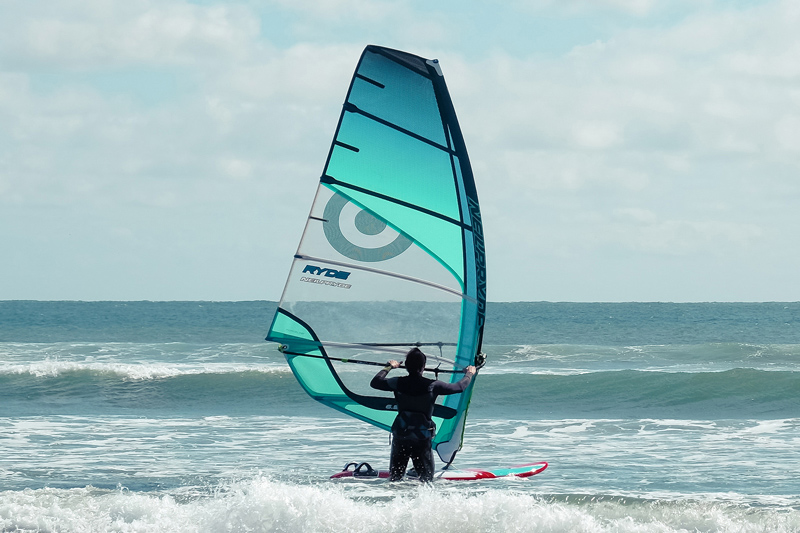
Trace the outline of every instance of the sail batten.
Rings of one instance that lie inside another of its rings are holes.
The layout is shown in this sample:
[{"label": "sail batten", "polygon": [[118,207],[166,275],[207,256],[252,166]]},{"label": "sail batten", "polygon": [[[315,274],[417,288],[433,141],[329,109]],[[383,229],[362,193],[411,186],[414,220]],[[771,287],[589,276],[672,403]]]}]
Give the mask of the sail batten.
[{"label": "sail batten", "polygon": [[[438,366],[430,370],[442,379],[457,381],[465,367],[474,363],[481,346],[485,307],[485,261],[480,212],[470,164],[455,112],[438,62],[407,53],[370,45],[364,50],[353,75],[310,213],[267,339],[279,343],[290,367],[307,394],[326,405],[388,431],[394,418],[394,398],[368,388],[376,364],[385,364],[385,358],[401,359],[407,348],[419,345]],[[433,415],[438,429],[433,444],[440,458],[450,464],[460,447],[475,379],[464,392],[442,398]],[[399,339],[419,339],[404,345]]]},{"label": "sail batten", "polygon": [[[388,196],[347,182],[326,174],[321,177],[321,182],[343,187],[389,201],[402,206],[417,210],[421,212],[461,227],[465,229],[472,229],[469,225],[421,206],[412,204],[401,199]],[[354,151],[359,151],[352,147]]]},{"label": "sail batten", "polygon": [[365,111],[352,104],[345,104],[344,109],[350,112],[357,113],[367,118],[415,139],[448,153],[455,155],[455,152],[449,147],[441,144],[433,140],[424,137],[406,129]]},{"label": "sail batten", "polygon": [[352,263],[335,261],[318,257],[299,255],[295,255],[295,258],[308,261],[324,262],[333,265],[377,274],[396,278],[427,286],[439,290],[448,292],[461,298],[475,302],[474,298],[458,290],[423,279],[405,275],[395,272],[373,268]]}]

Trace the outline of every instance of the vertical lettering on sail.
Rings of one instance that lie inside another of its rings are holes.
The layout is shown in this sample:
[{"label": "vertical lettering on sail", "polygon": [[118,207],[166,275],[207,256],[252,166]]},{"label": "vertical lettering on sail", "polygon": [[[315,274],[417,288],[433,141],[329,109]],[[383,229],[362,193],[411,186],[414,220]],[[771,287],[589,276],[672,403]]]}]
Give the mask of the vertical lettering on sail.
[{"label": "vertical lettering on sail", "polygon": [[475,251],[476,269],[476,283],[478,306],[478,316],[477,325],[479,329],[483,327],[485,319],[486,301],[486,272],[485,249],[480,210],[477,201],[471,197],[468,197],[468,205],[472,222],[472,232]]}]

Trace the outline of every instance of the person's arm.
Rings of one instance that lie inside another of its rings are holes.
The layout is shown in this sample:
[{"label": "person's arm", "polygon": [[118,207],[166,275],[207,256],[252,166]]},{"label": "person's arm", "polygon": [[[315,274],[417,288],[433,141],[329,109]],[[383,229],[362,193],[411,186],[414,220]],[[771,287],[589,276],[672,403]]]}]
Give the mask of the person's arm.
[{"label": "person's arm", "polygon": [[389,391],[393,390],[389,385],[386,378],[390,370],[394,368],[397,368],[401,365],[395,360],[390,360],[383,369],[376,374],[371,381],[370,386],[373,388],[380,390]]},{"label": "person's arm", "polygon": [[457,382],[453,383],[447,383],[440,381],[435,381],[432,393],[433,392],[438,395],[448,395],[462,392],[466,389],[475,373],[476,373],[476,367],[469,365],[471,366],[466,367],[464,372],[465,374],[463,378]]}]

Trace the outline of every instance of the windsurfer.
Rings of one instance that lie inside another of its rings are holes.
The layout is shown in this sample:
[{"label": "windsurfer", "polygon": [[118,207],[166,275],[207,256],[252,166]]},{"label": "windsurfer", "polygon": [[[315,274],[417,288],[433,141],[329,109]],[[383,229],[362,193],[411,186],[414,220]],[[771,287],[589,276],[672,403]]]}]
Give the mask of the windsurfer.
[{"label": "windsurfer", "polygon": [[394,481],[402,479],[405,473],[410,458],[421,482],[428,482],[432,480],[435,467],[432,452],[432,440],[435,433],[435,423],[431,420],[437,395],[448,395],[463,392],[467,387],[476,371],[474,366],[465,367],[463,378],[456,383],[447,383],[437,380],[428,379],[423,376],[427,356],[418,348],[412,348],[406,356],[405,365],[409,376],[387,378],[388,372],[401,365],[395,360],[388,361],[385,367],[375,375],[370,384],[372,388],[393,392],[397,401],[398,414],[392,426],[392,446],[390,460],[390,480]]}]

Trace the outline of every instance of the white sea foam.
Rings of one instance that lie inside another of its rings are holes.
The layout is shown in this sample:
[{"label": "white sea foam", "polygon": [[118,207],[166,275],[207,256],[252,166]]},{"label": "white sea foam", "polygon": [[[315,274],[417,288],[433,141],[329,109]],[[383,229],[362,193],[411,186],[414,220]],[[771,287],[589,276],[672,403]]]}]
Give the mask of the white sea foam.
[{"label": "white sea foam", "polygon": [[796,532],[800,527],[800,511],[749,507],[729,503],[657,501],[602,497],[571,496],[545,497],[503,489],[466,490],[457,483],[435,485],[430,488],[408,483],[391,486],[383,484],[351,491],[352,485],[325,483],[318,485],[287,483],[260,476],[255,478],[222,485],[212,490],[177,493],[136,493],[123,489],[110,491],[91,488],[8,491],[0,493],[0,527],[4,531],[169,532],[305,532],[312,531],[469,533],[474,532],[629,533],[704,531],[748,533],[753,532]]},{"label": "white sea foam", "polygon": [[0,364],[0,374],[29,374],[36,377],[57,377],[67,373],[84,372],[91,372],[99,374],[115,375],[123,379],[142,380],[173,377],[183,375],[192,375],[214,373],[218,374],[246,372],[281,373],[290,373],[289,365],[271,363],[263,364],[197,363],[191,364],[147,362],[135,363],[91,362],[66,361],[54,359],[48,359],[43,361],[24,364]]},{"label": "white sea foam", "polygon": [[744,429],[743,432],[751,434],[765,434],[776,433],[784,429],[790,424],[790,420],[783,420],[779,419],[777,420],[768,420],[760,421],[754,426]]},{"label": "white sea foam", "polygon": [[[11,489],[0,493],[0,531],[445,531],[660,531],[798,531],[800,517],[793,489],[797,472],[794,449],[770,450],[767,457],[782,464],[779,470],[762,461],[752,445],[762,439],[789,443],[800,427],[800,420],[786,420],[780,432],[747,435],[747,429],[759,426],[759,421],[599,420],[502,421],[472,420],[457,467],[496,466],[548,459],[551,468],[531,479],[506,479],[471,483],[441,482],[428,489],[409,482],[396,485],[380,482],[334,483],[326,479],[347,460],[365,460],[384,469],[388,455],[387,434],[345,418],[207,416],[200,418],[146,418],[54,416],[0,420],[0,435],[15,436],[4,440],[4,455],[0,459],[0,480]],[[74,484],[83,478],[85,484],[127,487],[131,490],[23,488]]]},{"label": "white sea foam", "polygon": [[795,369],[798,352],[798,345],[764,345],[741,343],[712,343],[691,345],[658,345],[620,346],[557,344],[535,345],[483,346],[489,357],[485,373],[548,373],[565,375],[578,373],[626,369],[689,373],[722,372],[736,368],[751,368],[776,371],[790,371]]},{"label": "white sea foam", "polygon": [[560,433],[569,434],[582,433],[594,427],[594,422],[590,421],[586,421],[579,424],[575,424],[567,425],[559,427],[555,427],[549,431],[551,433]]}]

